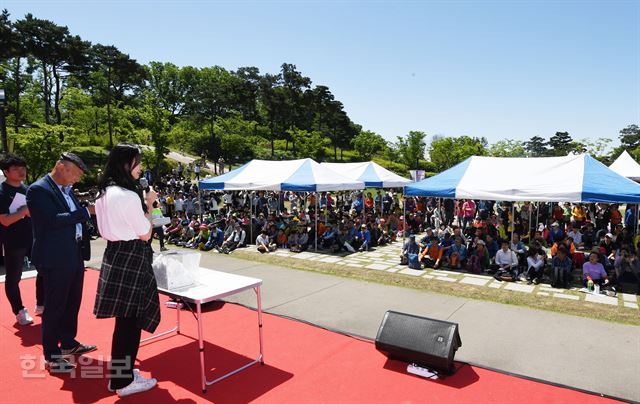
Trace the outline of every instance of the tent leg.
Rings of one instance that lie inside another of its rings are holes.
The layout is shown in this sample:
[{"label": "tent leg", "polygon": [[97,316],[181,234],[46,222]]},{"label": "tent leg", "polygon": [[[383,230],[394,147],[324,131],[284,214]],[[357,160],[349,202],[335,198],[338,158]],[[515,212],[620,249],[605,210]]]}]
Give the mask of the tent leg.
[{"label": "tent leg", "polygon": [[536,224],[535,229],[537,232],[537,230],[539,226],[539,202],[536,202]]},{"label": "tent leg", "polygon": [[199,209],[199,213],[200,223],[202,223],[203,219],[203,208],[201,190],[199,185],[198,187],[198,191]]},{"label": "tent leg", "polygon": [[402,199],[403,205],[403,217],[402,215],[403,222],[402,237],[403,243],[403,247],[404,249],[405,239],[405,235],[407,230],[406,211],[406,197],[404,193],[404,187],[403,189],[403,195]]},{"label": "tent leg", "polygon": [[511,228],[511,234],[510,245],[512,242],[515,229],[515,202],[516,201],[512,202],[512,209],[511,224],[510,222]]},{"label": "tent leg", "polygon": [[317,193],[314,193],[315,199],[315,229],[316,227],[315,236],[315,250],[317,253],[317,246],[318,232],[317,234],[318,228],[318,206]]},{"label": "tent leg", "polygon": [[249,223],[250,231],[250,239],[248,244],[251,244],[253,240],[253,232],[254,222],[253,217],[254,219],[253,204],[253,198],[250,198],[250,225]]},{"label": "tent leg", "polygon": [[[529,216],[528,227],[527,231],[529,232],[527,234],[530,238],[531,225],[532,211],[532,207],[531,203],[528,204]],[[529,240],[530,242],[530,239]]]}]

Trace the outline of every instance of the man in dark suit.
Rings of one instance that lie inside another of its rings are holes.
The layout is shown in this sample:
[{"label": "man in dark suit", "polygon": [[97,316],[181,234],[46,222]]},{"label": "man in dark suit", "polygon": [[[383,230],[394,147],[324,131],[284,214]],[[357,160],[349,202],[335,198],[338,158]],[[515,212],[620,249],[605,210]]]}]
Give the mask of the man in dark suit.
[{"label": "man in dark suit", "polygon": [[31,185],[26,193],[27,205],[31,215],[34,238],[32,252],[32,261],[43,276],[46,306],[42,318],[42,330],[43,348],[47,367],[51,373],[67,373],[73,371],[75,365],[64,358],[94,351],[96,346],[82,344],[76,341],[78,312],[81,304],[84,274],[84,261],[90,258],[90,239],[85,223],[95,211],[94,207],[83,208],[70,187],[79,180],[87,168],[80,158],[72,153],[63,153],[51,172]]}]

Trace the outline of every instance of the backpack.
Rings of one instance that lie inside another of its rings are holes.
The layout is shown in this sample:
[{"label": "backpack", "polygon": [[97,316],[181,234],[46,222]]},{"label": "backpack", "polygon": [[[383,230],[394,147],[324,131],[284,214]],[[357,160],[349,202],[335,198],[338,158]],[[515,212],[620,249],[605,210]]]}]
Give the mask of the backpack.
[{"label": "backpack", "polygon": [[412,253],[408,254],[408,264],[409,268],[413,269],[417,269],[417,270],[421,269],[421,267],[420,262],[418,258],[418,254],[410,254]]}]

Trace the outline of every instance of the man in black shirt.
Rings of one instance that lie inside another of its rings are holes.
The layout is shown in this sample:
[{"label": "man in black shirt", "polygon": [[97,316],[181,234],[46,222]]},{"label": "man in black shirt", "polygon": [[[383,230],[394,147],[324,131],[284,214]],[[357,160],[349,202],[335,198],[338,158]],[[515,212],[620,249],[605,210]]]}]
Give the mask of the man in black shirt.
[{"label": "man in black shirt", "polygon": [[23,306],[19,287],[25,258],[28,254],[33,240],[30,215],[25,198],[27,188],[22,182],[26,177],[26,164],[25,160],[17,156],[9,154],[4,156],[0,162],[0,169],[2,169],[6,179],[0,186],[0,225],[2,229],[5,258],[6,277],[5,282],[5,291],[13,312],[19,325],[30,325],[33,321],[27,309]]}]

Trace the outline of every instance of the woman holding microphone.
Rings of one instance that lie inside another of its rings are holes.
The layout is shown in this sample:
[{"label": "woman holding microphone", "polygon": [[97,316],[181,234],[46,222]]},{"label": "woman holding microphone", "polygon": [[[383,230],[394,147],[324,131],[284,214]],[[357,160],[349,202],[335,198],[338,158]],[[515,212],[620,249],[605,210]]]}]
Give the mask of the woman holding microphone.
[{"label": "woman holding microphone", "polygon": [[142,328],[151,333],[155,331],[160,319],[159,301],[156,282],[152,267],[152,250],[148,243],[153,231],[151,216],[156,195],[152,189],[143,193],[138,181],[142,170],[140,149],[134,145],[122,143],[115,146],[110,153],[102,175],[98,179],[99,192],[96,207],[97,224],[102,237],[108,241],[102,263],[94,311],[97,318],[116,317],[112,341],[109,391],[115,391],[121,397],[149,390],[156,385],[157,379],[143,377],[134,366],[140,342]]}]

